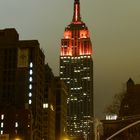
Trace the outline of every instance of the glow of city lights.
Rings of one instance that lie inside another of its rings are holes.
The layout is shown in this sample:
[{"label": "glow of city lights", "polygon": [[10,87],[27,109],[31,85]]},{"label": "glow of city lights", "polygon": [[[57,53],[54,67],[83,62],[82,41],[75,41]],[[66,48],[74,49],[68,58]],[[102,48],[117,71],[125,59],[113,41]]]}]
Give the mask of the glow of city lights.
[{"label": "glow of city lights", "polygon": [[106,120],[116,120],[118,116],[115,114],[113,115],[106,115]]},{"label": "glow of city lights", "polygon": [[13,139],[16,140],[21,140],[23,139],[16,137],[18,138]]},{"label": "glow of city lights", "polygon": [[1,136],[3,134],[3,130],[1,130],[0,132]]},{"label": "glow of city lights", "polygon": [[1,128],[3,128],[4,124],[5,123],[1,122]]},{"label": "glow of city lights", "polygon": [[17,129],[18,125],[18,122],[15,122],[15,126]]},{"label": "glow of city lights", "polygon": [[68,30],[64,32],[64,38],[66,39],[70,39],[71,37],[71,31],[68,31]]},{"label": "glow of city lights", "polygon": [[76,4],[76,9],[75,13],[76,11],[75,16],[75,21],[78,21],[78,4]]},{"label": "glow of city lights", "polygon": [[33,80],[32,76],[31,78],[30,76],[29,81],[32,82]]},{"label": "glow of city lights", "polygon": [[30,68],[34,67],[33,66],[33,63],[31,61],[30,63]]},{"label": "glow of city lights", "polygon": [[32,97],[32,93],[30,91],[29,93],[29,97]]},{"label": "glow of city lights", "polygon": [[1,120],[5,119],[4,118],[4,114],[1,115]]},{"label": "glow of city lights", "polygon": [[33,103],[32,102],[32,100],[29,100],[29,104]]},{"label": "glow of city lights", "polygon": [[48,108],[49,104],[48,106],[48,103],[44,103],[43,106],[43,108]]},{"label": "glow of city lights", "polygon": [[33,70],[30,70],[29,73],[31,76],[33,74]]},{"label": "glow of city lights", "polygon": [[88,31],[86,30],[81,30],[80,33],[80,38],[87,38],[88,36]]},{"label": "glow of city lights", "polygon": [[32,87],[32,84],[29,84],[29,88],[31,91]]}]

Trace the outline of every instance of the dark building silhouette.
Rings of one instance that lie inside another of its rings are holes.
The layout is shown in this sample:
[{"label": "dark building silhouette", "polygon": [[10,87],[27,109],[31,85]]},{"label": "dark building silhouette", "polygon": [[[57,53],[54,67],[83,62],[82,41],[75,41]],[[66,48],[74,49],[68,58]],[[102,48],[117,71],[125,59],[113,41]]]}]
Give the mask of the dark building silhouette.
[{"label": "dark building silhouette", "polygon": [[[7,136],[11,139],[10,140],[18,138],[25,140],[31,140],[32,134],[32,115],[30,111],[31,110],[23,109],[19,109],[21,110],[14,108],[16,107],[9,106],[9,107],[1,109],[0,114],[0,134],[1,132],[0,136],[9,135]],[[0,139],[1,140],[1,136]]]},{"label": "dark building silhouette", "polygon": [[[129,116],[131,117],[126,117],[115,120],[102,120],[103,126],[103,135],[100,135],[100,140],[105,140],[109,137],[111,136],[118,131],[130,125],[131,124],[140,120],[140,116]],[[127,128],[119,134],[113,137],[111,140],[139,140],[140,138],[140,123],[137,124],[129,128]]]},{"label": "dark building silhouette", "polygon": [[60,65],[60,74],[61,80],[62,80],[68,85],[69,89],[69,93],[67,101],[68,108],[67,119],[68,119],[67,123],[68,135],[72,137],[87,137],[87,139],[92,139],[93,137],[93,122],[92,124],[93,118],[93,70],[92,49],[92,45],[89,34],[89,31],[85,23],[81,20],[80,11],[80,2],[79,0],[75,0],[74,3],[74,10],[73,19],[71,23],[65,28],[64,35],[63,39],[61,40],[61,44]]},{"label": "dark building silhouette", "polygon": [[[4,113],[4,121],[3,127],[1,127],[1,134],[3,134],[8,133],[11,137],[14,133],[17,135],[23,134],[25,137],[26,133],[21,133],[22,130],[17,129],[23,127],[28,127],[27,126],[23,126],[28,122],[24,123],[18,122],[18,125],[16,125],[15,129],[12,127],[7,127],[8,123],[5,122],[9,118],[6,118],[6,110],[10,107],[17,111],[15,111],[18,116],[27,115],[25,118],[29,118],[28,113],[25,113],[27,109],[27,111],[31,112],[31,118],[32,126],[28,125],[29,128],[30,127],[32,127],[31,136],[34,140],[42,140],[42,135],[43,109],[42,104],[43,106],[44,90],[44,57],[45,57],[42,51],[39,46],[39,44],[37,40],[19,40],[19,36],[16,30],[14,29],[3,29],[5,30],[0,30],[0,112]],[[13,115],[17,116],[15,114],[11,114],[11,118],[16,119]],[[11,125],[15,126],[14,122],[13,120]],[[23,110],[23,112],[17,113],[21,110]],[[22,121],[25,121],[24,117]]]},{"label": "dark building silhouette", "polygon": [[130,140],[139,140],[140,138],[140,102],[140,84],[135,84],[133,80],[131,78],[127,81],[126,86],[126,92],[124,95],[123,99],[122,99],[120,108],[119,115],[117,119],[118,120],[102,120],[103,126],[103,130],[104,132],[102,136],[101,134],[101,140],[105,140],[110,136],[114,134],[116,132],[124,128],[129,126],[134,123],[139,123],[129,128],[127,128],[122,132],[114,137],[113,140],[125,140],[123,139]]},{"label": "dark building silhouette", "polygon": [[121,103],[119,115],[120,117],[127,116],[140,115],[140,84],[135,84],[133,80],[130,78],[127,82],[127,89],[123,99]]},{"label": "dark building silhouette", "polygon": [[56,121],[56,140],[62,140],[66,138],[67,136],[67,126],[66,128],[67,124],[67,103],[68,89],[65,83],[63,82],[65,81],[60,80],[60,77],[55,77],[55,86],[56,102],[56,119],[55,117]]},{"label": "dark building silhouette", "polygon": [[54,75],[51,69],[47,63],[45,66],[45,91],[44,95],[43,110],[43,140],[55,140],[56,130],[55,132],[56,124],[56,119],[55,121],[56,113],[56,97],[55,88]]},{"label": "dark building silhouette", "polygon": [[43,136],[44,140],[61,140],[65,139],[66,135],[66,131],[67,119],[66,120],[67,112],[67,100],[68,90],[66,85],[61,79],[60,81],[60,77],[55,77],[51,69],[47,63],[45,66],[45,91],[43,109],[44,116],[43,123]]}]

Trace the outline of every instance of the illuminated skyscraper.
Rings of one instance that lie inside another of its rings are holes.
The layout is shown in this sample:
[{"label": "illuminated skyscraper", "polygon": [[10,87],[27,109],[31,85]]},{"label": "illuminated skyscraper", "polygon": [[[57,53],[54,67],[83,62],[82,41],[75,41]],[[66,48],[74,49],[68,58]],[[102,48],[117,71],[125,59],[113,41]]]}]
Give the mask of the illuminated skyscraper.
[{"label": "illuminated skyscraper", "polygon": [[68,110],[68,117],[67,115],[68,121],[68,135],[73,136],[84,136],[88,138],[86,139],[90,139],[93,138],[93,122],[92,124],[93,116],[93,70],[92,49],[92,45],[89,34],[89,30],[85,24],[81,19],[80,12],[80,4],[79,0],[75,0],[74,3],[74,10],[73,19],[71,23],[65,28],[64,35],[63,39],[61,40],[61,44],[60,65],[60,74],[61,80],[64,80],[67,84],[69,88],[69,96],[67,100]]}]

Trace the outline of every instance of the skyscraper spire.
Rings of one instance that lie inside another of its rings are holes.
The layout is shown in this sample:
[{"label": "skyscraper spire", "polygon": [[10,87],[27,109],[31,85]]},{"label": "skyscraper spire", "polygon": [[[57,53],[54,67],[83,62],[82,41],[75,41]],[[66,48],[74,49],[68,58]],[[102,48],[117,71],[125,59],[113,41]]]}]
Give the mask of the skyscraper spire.
[{"label": "skyscraper spire", "polygon": [[71,138],[84,139],[85,136],[87,140],[93,140],[93,123],[90,123],[89,120],[92,120],[94,116],[93,103],[93,70],[92,49],[92,44],[90,39],[88,27],[86,25],[81,19],[80,12],[80,0],[73,0],[74,4],[74,10],[72,22],[68,25],[67,26],[64,31],[64,36],[61,41],[60,58],[60,79],[63,80],[68,87],[69,91],[68,93],[67,104],[68,109],[67,110],[67,135]]},{"label": "skyscraper spire", "polygon": [[81,21],[80,10],[80,4],[79,0],[75,0],[74,3],[74,11],[73,18],[73,22],[80,22]]}]

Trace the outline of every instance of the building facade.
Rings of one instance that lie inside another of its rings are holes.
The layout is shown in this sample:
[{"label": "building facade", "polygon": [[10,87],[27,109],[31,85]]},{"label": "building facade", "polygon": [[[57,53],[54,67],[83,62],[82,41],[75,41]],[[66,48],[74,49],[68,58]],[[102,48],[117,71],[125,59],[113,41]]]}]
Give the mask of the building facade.
[{"label": "building facade", "polygon": [[51,69],[47,63],[45,66],[45,92],[44,96],[43,113],[43,134],[43,140],[61,140],[65,139],[67,135],[66,134],[67,116],[67,101],[68,89],[64,81],[60,80],[60,77],[55,77]]},{"label": "building facade", "polygon": [[131,78],[127,81],[126,86],[127,84],[127,89],[123,99],[121,103],[119,114],[120,118],[121,117],[127,116],[140,115],[140,100],[139,102],[140,98],[140,84],[135,84],[135,83]]},{"label": "building facade", "polygon": [[55,140],[55,136],[56,132],[55,133],[56,123],[56,118],[55,120],[56,114],[56,97],[55,88],[54,79],[54,75],[51,69],[47,63],[45,66],[45,91],[44,95],[43,112],[43,140]]},{"label": "building facade", "polygon": [[[35,140],[42,140],[42,119],[43,109],[42,104],[43,106],[44,88],[44,55],[41,49],[37,40],[19,40],[19,36],[16,30],[14,29],[5,29],[0,31],[0,84],[0,111],[4,108],[9,108],[9,106],[15,108],[18,110],[26,109],[31,111],[32,117],[32,138]],[[5,131],[1,131],[1,134],[7,133],[5,129],[3,130]],[[7,131],[11,134],[14,131],[12,130]],[[18,131],[14,132],[18,134]],[[20,128],[20,124],[19,122],[19,126]],[[6,127],[5,124],[4,127]]]},{"label": "building facade", "polygon": [[67,124],[67,103],[68,89],[65,83],[63,82],[65,81],[60,80],[60,77],[55,77],[55,86],[56,102],[56,114],[55,118],[56,122],[56,129],[55,127],[56,135],[55,134],[56,139],[54,140],[62,140],[66,138],[67,136],[67,126],[66,128]]},{"label": "building facade", "polygon": [[80,2],[79,0],[75,0],[74,3],[74,10],[73,19],[71,23],[66,27],[64,32],[64,36],[61,41],[61,45],[60,64],[60,74],[61,80],[62,80],[68,85],[69,89],[69,93],[67,101],[68,110],[67,117],[67,125],[68,135],[72,137],[85,137],[88,139],[92,139],[93,137],[93,105],[93,68],[92,49],[92,45],[89,34],[89,31],[85,23],[81,20],[80,11]]},{"label": "building facade", "polygon": [[[109,140],[109,139],[112,140],[138,140],[140,139],[140,117],[139,115],[137,116],[131,116],[122,118],[115,120],[102,120],[103,128],[103,133],[100,134],[100,139],[98,140]],[[117,132],[121,130],[122,129],[124,130],[116,135],[113,135]],[[112,137],[111,139],[110,137],[112,136]],[[134,124],[136,125],[131,125]],[[139,123],[137,123],[138,121]]]},{"label": "building facade", "polygon": [[125,92],[121,102],[119,113],[119,116],[114,120],[102,120],[103,128],[103,135],[99,136],[101,137],[101,140],[105,140],[116,133],[122,129],[124,130],[112,138],[110,139],[115,140],[125,140],[123,139],[132,140],[139,140],[140,138],[140,101],[139,103],[140,97],[140,84],[135,84],[135,83],[130,77],[126,84],[126,92]]},{"label": "building facade", "polygon": [[1,137],[5,136],[6,134],[8,137],[8,139],[6,140],[14,140],[20,138],[18,139],[27,140],[31,140],[32,138],[32,115],[30,110],[26,109],[18,109],[12,106],[7,107],[9,108],[3,108],[0,113],[0,130],[1,136],[0,134],[0,140],[4,140]]}]

